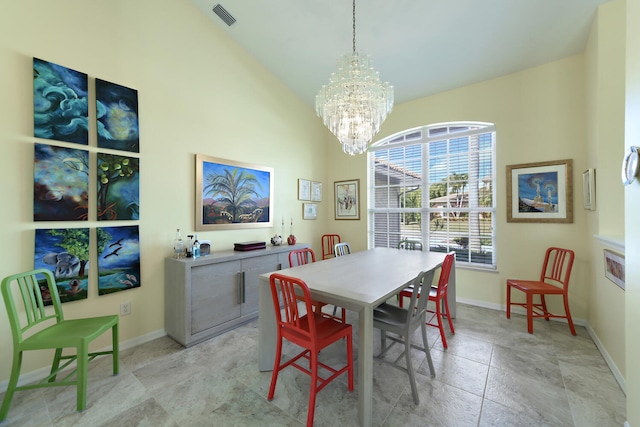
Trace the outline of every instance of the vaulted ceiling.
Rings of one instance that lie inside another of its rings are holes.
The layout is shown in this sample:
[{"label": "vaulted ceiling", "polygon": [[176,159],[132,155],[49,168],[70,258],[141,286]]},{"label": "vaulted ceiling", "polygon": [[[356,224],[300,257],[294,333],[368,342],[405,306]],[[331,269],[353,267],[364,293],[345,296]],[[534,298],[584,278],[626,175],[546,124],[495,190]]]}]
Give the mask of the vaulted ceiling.
[{"label": "vaulted ceiling", "polygon": [[[374,67],[380,74],[380,78],[394,85],[396,104],[533,67],[582,52],[598,6],[608,0],[359,0],[356,4],[356,47],[359,52],[371,55]],[[192,0],[193,4],[247,51],[313,108],[317,92],[335,69],[338,56],[352,52],[352,0]],[[236,22],[228,26],[212,9],[219,4]]]}]

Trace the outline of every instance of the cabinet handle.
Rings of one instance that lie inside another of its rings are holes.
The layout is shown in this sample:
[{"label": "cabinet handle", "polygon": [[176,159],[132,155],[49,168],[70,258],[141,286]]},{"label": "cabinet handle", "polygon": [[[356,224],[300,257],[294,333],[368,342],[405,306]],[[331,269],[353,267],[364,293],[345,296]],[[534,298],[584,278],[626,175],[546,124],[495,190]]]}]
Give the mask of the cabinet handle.
[{"label": "cabinet handle", "polygon": [[277,267],[277,270],[282,270],[282,265],[280,262]]},{"label": "cabinet handle", "polygon": [[241,274],[241,303],[244,304],[245,302],[245,274],[244,270]]}]

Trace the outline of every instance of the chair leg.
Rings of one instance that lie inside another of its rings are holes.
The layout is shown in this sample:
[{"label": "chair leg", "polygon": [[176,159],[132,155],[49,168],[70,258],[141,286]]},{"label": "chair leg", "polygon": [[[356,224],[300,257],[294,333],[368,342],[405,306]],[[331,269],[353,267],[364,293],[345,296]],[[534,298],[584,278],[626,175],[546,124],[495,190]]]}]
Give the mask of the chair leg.
[{"label": "chair leg", "polygon": [[426,329],[426,324],[424,321],[421,326],[422,337],[428,364],[431,376],[431,378],[435,378],[436,375],[432,359],[430,352],[430,349],[428,345]]},{"label": "chair leg", "polygon": [[[52,374],[58,370],[61,359],[63,349],[61,348],[57,348],[54,353],[54,357],[51,369],[50,374]],[[55,374],[54,376],[53,375],[49,380],[49,382],[54,382],[56,378]]]},{"label": "chair leg", "polygon": [[565,310],[565,312],[570,329],[571,332],[575,337],[576,333],[575,329],[570,312],[567,295],[563,295],[563,299]]},{"label": "chair leg", "polygon": [[549,313],[547,309],[546,302],[544,294],[540,294],[541,305],[542,307],[545,319],[545,320],[549,321],[550,320]]},{"label": "chair leg", "polygon": [[533,294],[529,293],[526,293],[526,302],[527,308],[526,306],[527,314],[527,321],[528,333],[532,334],[533,332]]},{"label": "chair leg", "polygon": [[347,360],[349,368],[348,369],[348,390],[353,392],[354,386],[354,376],[353,355],[353,351],[352,336],[350,333],[347,337],[347,356],[348,360]]},{"label": "chair leg", "polygon": [[86,405],[87,371],[88,373],[88,344],[84,343],[77,348],[77,360],[76,358],[77,366],[77,410],[82,411],[85,409]]},{"label": "chair leg", "polygon": [[449,326],[452,334],[455,334],[455,332],[450,313],[448,302],[448,297],[446,293],[443,300],[444,301],[445,311]]},{"label": "chair leg", "polygon": [[310,351],[310,357],[311,379],[310,394],[308,408],[307,427],[312,427],[313,425],[316,399],[318,376],[318,351]]},{"label": "chair leg", "polygon": [[116,323],[112,328],[112,343],[113,375],[117,375],[119,372],[119,337],[118,324]]},{"label": "chair leg", "polygon": [[510,310],[511,304],[511,287],[508,283],[507,286],[507,299],[506,314],[506,318],[509,319],[510,319],[511,309]]},{"label": "chair leg", "polygon": [[2,421],[6,418],[15,390],[18,381],[21,368],[22,360],[22,351],[17,351],[19,352],[14,351],[12,367],[10,377],[0,411],[0,421]]},{"label": "chair leg", "polygon": [[440,329],[441,338],[443,345],[444,349],[449,349],[447,344],[445,331],[443,326],[442,317],[441,304],[441,300],[437,300],[436,303],[436,314],[438,325],[439,331]]},{"label": "chair leg", "polygon": [[415,404],[418,405],[419,403],[419,397],[416,384],[415,375],[413,368],[411,357],[411,341],[410,334],[408,334],[404,337],[405,349],[405,356],[407,367],[407,371],[409,378],[413,399]]},{"label": "chair leg", "polygon": [[273,399],[276,385],[279,372],[280,368],[280,362],[282,350],[282,337],[278,335],[277,340],[278,340],[276,350],[274,365],[270,387],[268,395],[268,400],[270,401]]}]

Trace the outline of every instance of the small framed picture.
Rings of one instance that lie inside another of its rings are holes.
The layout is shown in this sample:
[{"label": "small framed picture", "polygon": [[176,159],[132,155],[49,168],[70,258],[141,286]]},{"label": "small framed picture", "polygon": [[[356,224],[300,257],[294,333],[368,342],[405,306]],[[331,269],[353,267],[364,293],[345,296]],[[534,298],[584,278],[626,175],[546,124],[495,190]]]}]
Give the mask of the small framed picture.
[{"label": "small framed picture", "polygon": [[311,201],[320,202],[322,199],[322,183],[313,181],[311,183]]},{"label": "small framed picture", "polygon": [[624,256],[604,248],[605,273],[605,277],[607,278],[620,287],[620,288],[625,289],[625,261]]},{"label": "small framed picture", "polygon": [[307,201],[310,200],[310,181],[305,179],[298,179],[298,199]]},{"label": "small framed picture", "polygon": [[317,206],[319,206],[315,203],[303,203],[303,219],[306,220],[316,220],[317,218]]},{"label": "small framed picture", "polygon": [[335,220],[360,220],[360,211],[359,206],[360,202],[359,197],[359,179],[354,180],[340,181],[334,182]]}]

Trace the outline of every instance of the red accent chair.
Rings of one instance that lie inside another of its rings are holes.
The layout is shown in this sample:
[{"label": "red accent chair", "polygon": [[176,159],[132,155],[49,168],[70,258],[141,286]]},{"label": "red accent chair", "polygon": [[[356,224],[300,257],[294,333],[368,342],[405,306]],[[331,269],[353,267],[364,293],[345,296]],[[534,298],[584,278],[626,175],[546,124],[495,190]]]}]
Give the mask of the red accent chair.
[{"label": "red accent chair", "polygon": [[[287,367],[292,366],[311,376],[311,382],[307,421],[307,427],[313,426],[316,394],[320,391],[330,382],[345,372],[348,372],[348,388],[351,392],[354,387],[352,328],[350,324],[341,323],[323,313],[313,311],[309,289],[305,282],[296,278],[275,273],[270,276],[270,286],[276,315],[277,343],[273,372],[268,397],[269,402],[273,399],[279,372]],[[347,354],[347,364],[339,369],[335,369],[319,361],[318,357],[321,350],[342,339],[346,340]],[[281,361],[282,354],[283,338],[305,349],[285,362]],[[297,295],[301,295],[305,305],[306,311],[301,313]],[[325,378],[319,377],[319,367],[331,374]],[[308,360],[308,364],[298,364],[300,358]]]},{"label": "red accent chair", "polygon": [[[451,252],[446,255],[442,265],[437,287],[431,287],[429,291],[429,301],[435,302],[435,310],[427,310],[428,313],[431,313],[431,317],[427,320],[426,324],[435,327],[439,329],[443,346],[446,350],[448,346],[442,317],[446,315],[451,333],[455,335],[455,331],[451,317],[448,302],[448,285],[450,274],[455,256],[455,252]],[[404,297],[411,298],[413,290],[411,286],[400,292],[400,298],[399,305],[403,308],[403,301]],[[442,311],[444,306],[444,314]]]},{"label": "red accent chair", "polygon": [[[543,317],[548,321],[552,318],[566,318],[568,322],[571,333],[577,335],[574,326],[571,316],[568,301],[568,287],[575,255],[572,250],[555,247],[549,247],[546,252],[539,281],[535,281],[512,279],[507,280],[507,298],[506,317],[510,318],[512,305],[521,306],[526,308],[528,333],[533,333],[533,319]],[[563,299],[565,314],[561,315],[553,314],[548,311],[544,295],[561,295]],[[516,289],[526,293],[526,303],[511,302],[511,289]],[[539,295],[541,303],[533,303],[534,295]]]},{"label": "red accent chair", "polygon": [[334,258],[334,247],[336,243],[340,243],[342,238],[337,234],[323,234],[322,237],[322,259]]},{"label": "red accent chair", "polygon": [[[291,268],[294,267],[307,264],[310,262],[315,262],[316,260],[315,254],[313,250],[309,248],[304,248],[290,251],[288,256],[289,260],[289,265]],[[314,300],[310,300],[316,312],[321,312],[322,307],[328,304]],[[341,321],[342,323],[346,323],[346,310],[342,307],[342,316],[337,318],[336,314],[336,310],[334,310],[333,315],[336,319]]]}]

